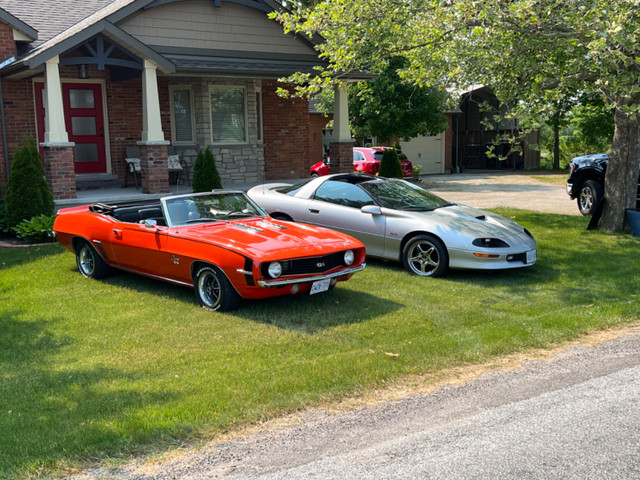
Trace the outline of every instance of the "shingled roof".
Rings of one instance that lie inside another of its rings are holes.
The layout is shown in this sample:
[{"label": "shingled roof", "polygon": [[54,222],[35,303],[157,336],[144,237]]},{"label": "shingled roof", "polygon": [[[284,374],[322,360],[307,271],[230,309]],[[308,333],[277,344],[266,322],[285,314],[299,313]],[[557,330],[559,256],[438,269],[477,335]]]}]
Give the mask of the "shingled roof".
[{"label": "shingled roof", "polygon": [[12,15],[35,29],[38,33],[38,38],[31,44],[35,49],[47,41],[105,7],[111,4],[130,3],[135,0],[118,1],[108,0],[44,0],[36,1],[14,0],[2,0],[2,8]]}]

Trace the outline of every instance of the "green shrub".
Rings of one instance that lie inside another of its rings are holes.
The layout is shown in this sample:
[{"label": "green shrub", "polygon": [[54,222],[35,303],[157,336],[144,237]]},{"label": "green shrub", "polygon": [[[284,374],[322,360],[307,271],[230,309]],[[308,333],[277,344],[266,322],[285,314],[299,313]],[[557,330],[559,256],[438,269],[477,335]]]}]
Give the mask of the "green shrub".
[{"label": "green shrub", "polygon": [[378,174],[381,176],[389,178],[403,178],[401,163],[398,155],[395,149],[391,148],[392,149],[385,149],[382,156],[380,168]]},{"label": "green shrub", "polygon": [[221,179],[217,169],[214,156],[209,147],[204,150],[199,150],[194,166],[192,187],[194,192],[206,192],[215,189],[221,189],[222,187]]},{"label": "green shrub", "polygon": [[15,152],[8,181],[8,185],[5,199],[6,207],[7,225],[12,228],[23,221],[39,215],[53,215],[54,207],[54,201],[48,184],[45,179],[41,158],[33,138],[25,136],[22,147]]},{"label": "green shrub", "polygon": [[17,237],[22,239],[28,243],[38,243],[53,242],[55,239],[53,232],[53,227],[55,216],[39,215],[28,220],[24,220],[17,225],[13,229]]}]

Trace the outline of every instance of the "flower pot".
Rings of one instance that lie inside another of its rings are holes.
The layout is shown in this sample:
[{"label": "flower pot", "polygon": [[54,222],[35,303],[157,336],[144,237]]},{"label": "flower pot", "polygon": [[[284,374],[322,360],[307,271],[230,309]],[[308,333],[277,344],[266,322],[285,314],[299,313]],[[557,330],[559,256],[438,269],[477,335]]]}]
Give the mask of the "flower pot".
[{"label": "flower pot", "polygon": [[640,210],[636,209],[626,209],[627,218],[631,227],[633,236],[640,236]]}]

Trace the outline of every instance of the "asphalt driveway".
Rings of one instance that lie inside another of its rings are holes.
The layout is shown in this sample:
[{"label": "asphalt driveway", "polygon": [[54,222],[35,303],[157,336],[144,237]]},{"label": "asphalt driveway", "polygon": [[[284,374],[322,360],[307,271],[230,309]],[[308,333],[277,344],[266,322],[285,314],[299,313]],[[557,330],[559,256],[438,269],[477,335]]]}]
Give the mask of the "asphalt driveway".
[{"label": "asphalt driveway", "polygon": [[580,215],[575,201],[570,199],[566,192],[564,184],[555,184],[538,180],[535,176],[544,176],[546,173],[524,173],[491,171],[444,175],[424,176],[422,184],[427,189],[448,200],[480,208],[510,207],[543,212],[573,215]]}]

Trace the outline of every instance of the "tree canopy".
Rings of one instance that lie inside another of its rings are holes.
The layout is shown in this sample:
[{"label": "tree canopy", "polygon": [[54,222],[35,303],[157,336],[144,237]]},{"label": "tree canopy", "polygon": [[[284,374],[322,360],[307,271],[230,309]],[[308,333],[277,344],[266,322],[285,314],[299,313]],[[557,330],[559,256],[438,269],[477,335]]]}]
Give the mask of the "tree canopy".
[{"label": "tree canopy", "polygon": [[397,57],[390,60],[389,65],[378,77],[368,81],[355,83],[349,86],[349,112],[351,128],[356,138],[374,136],[379,138],[381,144],[386,144],[394,138],[408,140],[419,135],[430,133],[436,134],[446,129],[447,125],[442,111],[445,104],[446,93],[433,88],[421,87],[400,78],[397,71],[408,63],[403,57]]},{"label": "tree canopy", "polygon": [[287,31],[301,32],[319,40],[318,50],[328,66],[317,75],[297,75],[289,79],[299,84],[302,93],[313,93],[343,79],[348,72],[366,70],[381,72],[389,63],[389,59],[399,55],[407,58],[407,65],[398,72],[401,77],[418,85],[461,91],[475,84],[489,85],[504,104],[514,106],[509,115],[519,118],[521,125],[535,127],[554,102],[591,92],[601,95],[615,111],[615,131],[605,183],[606,195],[601,227],[609,231],[622,230],[625,208],[635,204],[635,187],[640,167],[640,127],[637,119],[640,106],[640,3],[633,0],[590,1],[576,0],[327,0],[312,6],[277,15]]}]

